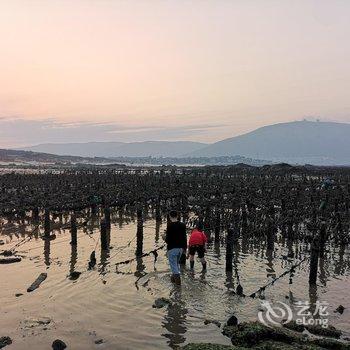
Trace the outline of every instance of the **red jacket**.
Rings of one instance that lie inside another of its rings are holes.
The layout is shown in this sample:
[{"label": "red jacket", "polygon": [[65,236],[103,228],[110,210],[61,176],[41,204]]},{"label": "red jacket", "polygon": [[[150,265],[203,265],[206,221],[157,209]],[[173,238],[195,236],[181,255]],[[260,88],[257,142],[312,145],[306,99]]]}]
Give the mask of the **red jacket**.
[{"label": "red jacket", "polygon": [[203,245],[207,242],[207,238],[205,234],[197,229],[194,229],[191,234],[189,240],[189,246],[199,245]]}]

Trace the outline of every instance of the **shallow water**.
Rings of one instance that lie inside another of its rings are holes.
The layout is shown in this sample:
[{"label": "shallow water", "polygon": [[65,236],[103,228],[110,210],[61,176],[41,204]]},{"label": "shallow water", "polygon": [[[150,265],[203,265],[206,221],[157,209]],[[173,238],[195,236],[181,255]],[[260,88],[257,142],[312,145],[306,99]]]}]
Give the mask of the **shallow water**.
[{"label": "shallow water", "polygon": [[[120,265],[116,268],[115,263],[135,257],[135,244],[136,222],[124,223],[114,215],[109,253],[101,253],[99,242],[99,230],[92,225],[78,231],[78,245],[76,249],[71,247],[69,230],[55,230],[56,240],[44,243],[40,238],[34,238],[17,248],[24,257],[20,263],[0,266],[1,279],[0,298],[1,317],[0,322],[1,336],[8,335],[14,340],[9,348],[14,350],[31,349],[43,350],[49,349],[56,338],[64,340],[69,348],[77,350],[100,349],[164,349],[192,342],[215,342],[230,345],[229,339],[223,336],[220,329],[213,324],[205,325],[204,320],[213,319],[225,322],[230,315],[235,314],[240,321],[256,320],[262,299],[243,298],[232,293],[238,283],[234,272],[232,278],[225,275],[225,243],[208,245],[208,271],[204,275],[200,271],[200,263],[196,262],[194,275],[185,268],[182,274],[182,285],[180,289],[170,283],[168,267],[164,249],[160,250],[156,264],[152,255],[125,265]],[[281,301],[290,304],[300,301],[325,301],[329,303],[328,307],[330,323],[343,330],[345,335],[350,335],[349,274],[350,256],[348,250],[329,247],[326,258],[321,263],[317,290],[308,290],[308,261],[303,262],[297,269],[291,281],[288,274],[266,289],[263,298],[270,301]],[[235,246],[235,263],[245,294],[249,295],[304,257],[306,246],[302,244],[287,247],[286,241],[276,244],[274,253],[268,253],[261,242],[252,243],[240,240]],[[165,225],[157,226],[153,218],[145,221],[144,236],[144,252],[148,252],[164,244],[161,237]],[[33,230],[34,226],[22,225],[18,227],[4,224],[0,238],[6,242],[0,249],[8,249],[25,237]],[[31,293],[25,291],[41,272],[47,272],[48,277],[38,289]],[[160,297],[169,298],[173,303],[173,307],[158,309],[151,308],[154,300]],[[87,271],[88,256],[96,249],[97,264],[94,270]],[[30,320],[48,316],[52,321],[47,325],[33,325]],[[71,271],[79,271],[83,273],[75,282],[66,278]],[[340,303],[346,307],[343,316],[333,312]],[[295,259],[287,259],[288,250],[292,248],[295,254]],[[103,344],[94,344],[98,339],[103,339]],[[16,298],[15,293],[24,293]]]}]

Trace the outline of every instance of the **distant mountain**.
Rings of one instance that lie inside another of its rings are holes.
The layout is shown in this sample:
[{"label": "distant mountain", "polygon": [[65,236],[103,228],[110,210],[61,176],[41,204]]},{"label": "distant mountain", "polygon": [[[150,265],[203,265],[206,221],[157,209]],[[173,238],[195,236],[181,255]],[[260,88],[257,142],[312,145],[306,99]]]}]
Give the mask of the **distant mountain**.
[{"label": "distant mountain", "polygon": [[249,133],[220,141],[212,144],[208,144],[186,141],[169,142],[165,141],[154,141],[127,143],[117,142],[93,142],[85,143],[45,144],[24,148],[24,150],[67,156],[116,158],[120,157],[145,157],[192,158],[233,157],[239,156],[247,158],[276,162],[285,162],[295,164],[333,165],[350,165],[350,123],[321,122],[299,121],[265,126]]},{"label": "distant mountain", "polygon": [[56,144],[52,143],[48,144],[41,144],[34,146],[22,148],[22,150],[49,153],[59,155],[66,155],[86,157],[117,157],[121,156],[128,157],[146,157],[150,156],[155,157],[179,157],[184,154],[194,152],[208,145],[206,144],[197,142],[183,141],[170,142],[166,141],[148,141],[144,142],[127,143],[119,142],[100,142],[78,143],[72,143]]},{"label": "distant mountain", "polygon": [[231,156],[238,155],[252,158],[303,164],[308,163],[318,165],[350,165],[350,124],[346,123],[323,122],[301,121],[282,123],[263,127],[249,133],[220,141],[188,154],[190,156],[196,157]]}]

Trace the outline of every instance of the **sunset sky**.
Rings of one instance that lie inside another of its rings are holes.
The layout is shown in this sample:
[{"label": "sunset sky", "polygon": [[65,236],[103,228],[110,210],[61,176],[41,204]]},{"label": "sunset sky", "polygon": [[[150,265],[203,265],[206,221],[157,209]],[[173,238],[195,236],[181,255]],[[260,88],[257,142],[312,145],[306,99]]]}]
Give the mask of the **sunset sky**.
[{"label": "sunset sky", "polygon": [[350,122],[350,1],[346,0],[207,0],[119,0],[41,0],[0,0],[0,148],[51,142],[174,140],[192,140],[210,142],[229,137],[272,123],[297,120],[311,116],[326,120]]}]

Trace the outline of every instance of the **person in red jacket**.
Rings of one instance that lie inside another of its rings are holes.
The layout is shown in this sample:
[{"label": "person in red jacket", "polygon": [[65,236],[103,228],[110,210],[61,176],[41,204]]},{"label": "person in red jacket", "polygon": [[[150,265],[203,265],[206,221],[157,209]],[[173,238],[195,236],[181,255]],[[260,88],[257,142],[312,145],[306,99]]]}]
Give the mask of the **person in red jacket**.
[{"label": "person in red jacket", "polygon": [[188,248],[188,253],[187,257],[189,257],[190,261],[190,267],[192,271],[194,268],[194,257],[197,251],[198,256],[200,259],[203,267],[203,271],[205,271],[207,265],[206,261],[204,257],[206,249],[207,238],[203,231],[203,226],[200,222],[196,228],[192,231],[189,239]]}]

